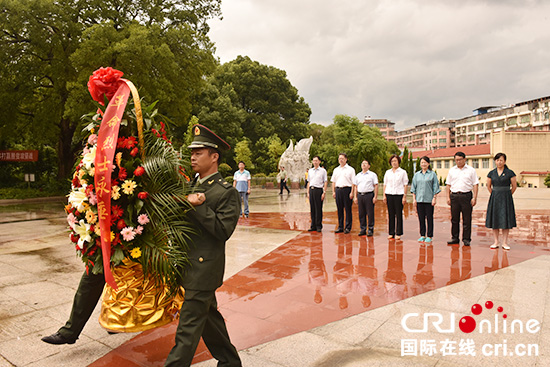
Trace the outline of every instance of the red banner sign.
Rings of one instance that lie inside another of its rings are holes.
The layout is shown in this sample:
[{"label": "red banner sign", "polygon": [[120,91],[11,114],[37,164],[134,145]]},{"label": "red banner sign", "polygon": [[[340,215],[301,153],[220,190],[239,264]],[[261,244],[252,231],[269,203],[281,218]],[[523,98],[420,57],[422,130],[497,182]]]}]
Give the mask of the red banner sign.
[{"label": "red banner sign", "polygon": [[110,101],[105,111],[99,130],[95,161],[95,173],[94,178],[97,201],[98,215],[101,234],[101,244],[104,272],[106,282],[114,289],[118,289],[110,268],[111,248],[111,176],[114,165],[114,159],[121,119],[125,109],[131,88],[125,83],[120,86],[115,94]]},{"label": "red banner sign", "polygon": [[34,162],[38,161],[38,150],[16,150],[18,151],[10,150],[0,150],[0,161],[28,162]]}]

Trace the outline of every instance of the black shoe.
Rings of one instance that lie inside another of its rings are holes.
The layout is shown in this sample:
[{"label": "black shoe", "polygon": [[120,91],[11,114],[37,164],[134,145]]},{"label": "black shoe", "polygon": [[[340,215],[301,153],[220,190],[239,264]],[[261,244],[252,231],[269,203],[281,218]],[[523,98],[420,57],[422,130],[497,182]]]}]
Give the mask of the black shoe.
[{"label": "black shoe", "polygon": [[46,343],[58,345],[65,344],[74,344],[76,340],[77,339],[68,339],[57,332],[53,334],[42,338],[40,339]]},{"label": "black shoe", "polygon": [[316,230],[314,228],[310,228],[309,227],[308,232],[312,232]]},{"label": "black shoe", "polygon": [[470,240],[463,240],[463,245],[466,246],[470,246],[471,242]]},{"label": "black shoe", "polygon": [[461,242],[457,239],[452,238],[451,240],[447,241],[447,244],[451,245],[454,244],[458,244]]},{"label": "black shoe", "polygon": [[110,335],[119,334],[117,332],[109,331],[108,330],[108,334]]},{"label": "black shoe", "polygon": [[371,230],[369,230],[367,234],[368,237],[372,237],[373,235],[373,231]]},{"label": "black shoe", "polygon": [[318,229],[315,231],[319,232],[322,232],[322,229]]},{"label": "black shoe", "polygon": [[345,229],[344,232],[344,234],[346,234],[350,233],[350,230],[349,229]]},{"label": "black shoe", "polygon": [[342,229],[338,229],[333,233],[343,233],[344,231]]},{"label": "black shoe", "polygon": [[364,231],[360,231],[358,235],[359,236],[365,236],[366,234],[366,232]]}]

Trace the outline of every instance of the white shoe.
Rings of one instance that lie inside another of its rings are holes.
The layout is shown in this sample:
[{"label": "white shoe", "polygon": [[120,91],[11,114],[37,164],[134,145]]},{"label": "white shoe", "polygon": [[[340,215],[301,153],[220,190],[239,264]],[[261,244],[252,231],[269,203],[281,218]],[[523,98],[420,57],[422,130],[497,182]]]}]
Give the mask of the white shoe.
[{"label": "white shoe", "polygon": [[504,250],[510,250],[511,249],[510,246],[509,246],[505,244],[503,244],[502,247]]},{"label": "white shoe", "polygon": [[497,244],[492,244],[490,247],[491,249],[495,249],[499,247],[499,245]]}]

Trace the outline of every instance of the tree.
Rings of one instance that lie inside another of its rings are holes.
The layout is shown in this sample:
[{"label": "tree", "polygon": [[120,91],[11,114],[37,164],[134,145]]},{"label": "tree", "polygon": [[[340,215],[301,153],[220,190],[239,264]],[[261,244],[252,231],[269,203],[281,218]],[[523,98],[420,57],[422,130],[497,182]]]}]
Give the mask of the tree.
[{"label": "tree", "polygon": [[[284,143],[292,139],[296,140],[306,137],[308,130],[308,126],[311,109],[288,79],[285,71],[253,61],[248,57],[238,56],[236,59],[220,66],[208,81],[210,85],[207,89],[207,94],[203,94],[201,113],[205,116],[211,116],[214,123],[218,123],[224,119],[220,118],[216,119],[216,111],[227,118],[232,118],[231,121],[224,120],[223,122],[232,124],[237,121],[242,129],[242,134],[254,144],[261,138],[267,138],[276,134]],[[234,126],[229,127],[234,133],[238,133],[238,129]],[[240,135],[235,136],[240,139]]]},{"label": "tree", "polygon": [[413,163],[412,152],[411,154],[406,146],[405,147],[403,153],[402,159],[400,165],[400,167],[406,171],[408,176],[409,184],[412,182],[412,178],[414,174]]},{"label": "tree", "polygon": [[245,138],[236,144],[235,149],[235,162],[244,161],[245,165],[249,170],[253,170],[255,167],[252,161],[252,153],[249,146],[250,142],[249,140]]},{"label": "tree", "polygon": [[278,170],[278,163],[281,156],[285,150],[285,146],[276,134],[267,138],[261,137],[255,145],[255,151],[262,153],[254,155],[254,164],[258,172],[269,174]]},{"label": "tree", "polygon": [[0,44],[1,50],[0,93],[3,103],[0,107],[0,146],[8,146],[18,142],[30,147],[45,144],[56,146],[58,163],[58,179],[66,178],[70,172],[78,145],[76,141],[79,117],[94,107],[86,91],[86,82],[92,71],[101,66],[111,66],[121,69],[140,89],[141,95],[149,100],[162,99],[161,110],[179,124],[190,119],[191,106],[203,84],[203,77],[214,69],[213,45],[208,38],[208,19],[220,16],[220,0],[175,0],[162,2],[155,0],[0,0]]},{"label": "tree", "polygon": [[547,186],[545,187],[549,187],[550,189],[550,172],[545,178],[544,183]]}]

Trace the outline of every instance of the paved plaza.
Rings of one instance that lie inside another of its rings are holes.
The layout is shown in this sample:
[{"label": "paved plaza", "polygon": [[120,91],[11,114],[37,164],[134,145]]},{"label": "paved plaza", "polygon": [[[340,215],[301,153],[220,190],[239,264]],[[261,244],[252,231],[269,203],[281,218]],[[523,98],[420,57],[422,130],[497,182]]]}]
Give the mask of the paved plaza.
[{"label": "paved plaza", "polygon": [[[436,211],[434,246],[418,244],[418,221],[410,203],[405,209],[405,234],[401,241],[387,241],[387,212],[381,200],[376,207],[375,237],[360,237],[355,206],[353,229],[350,234],[334,234],[336,219],[334,200],[329,197],[324,208],[323,233],[309,233],[309,206],[303,190],[279,196],[277,190],[254,190],[250,201],[251,217],[242,219],[227,246],[226,282],[218,291],[219,308],[226,319],[231,338],[239,350],[244,366],[362,366],[366,365],[455,366],[550,366],[550,291],[550,189],[520,189],[514,194],[519,227],[510,232],[511,251],[491,250],[492,235],[483,225],[488,192],[480,187],[480,197],[473,216],[472,247],[447,246],[450,229],[449,209],[441,197]],[[40,341],[41,337],[55,332],[67,319],[83,267],[68,239],[63,211],[64,197],[33,203],[2,202],[0,206],[0,366],[161,366],[174,341],[175,324],[140,333],[109,335],[97,322],[99,306],[75,345],[52,346]],[[204,346],[200,345],[195,358],[196,366],[216,366]],[[461,319],[477,326],[472,333],[463,332]]]}]

